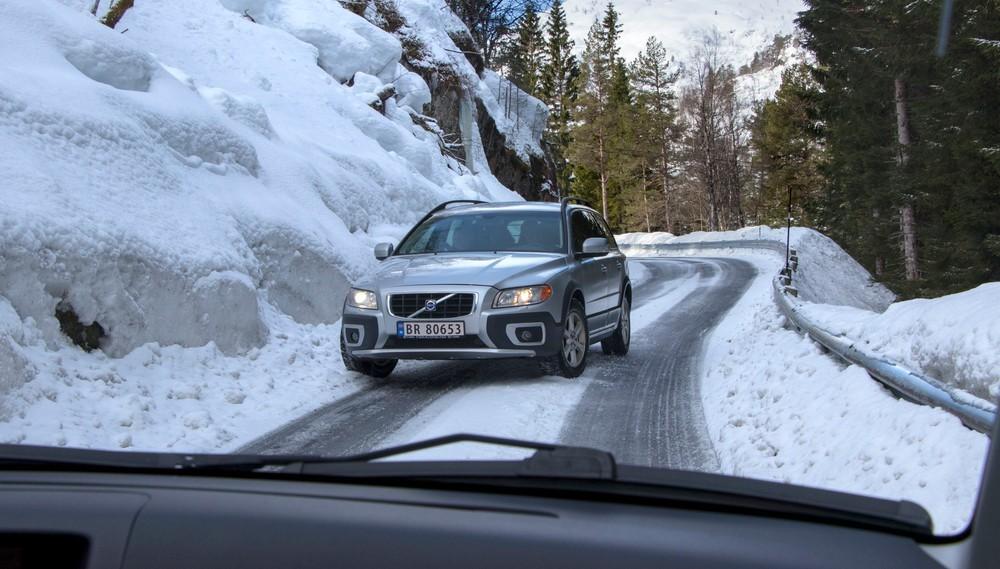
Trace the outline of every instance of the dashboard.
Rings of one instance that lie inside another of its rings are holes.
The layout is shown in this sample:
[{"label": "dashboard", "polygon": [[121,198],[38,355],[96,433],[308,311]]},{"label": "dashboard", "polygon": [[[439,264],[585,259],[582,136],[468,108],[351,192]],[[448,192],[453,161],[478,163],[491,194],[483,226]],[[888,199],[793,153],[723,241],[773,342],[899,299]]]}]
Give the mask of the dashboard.
[{"label": "dashboard", "polygon": [[163,567],[266,568],[509,567],[525,568],[740,567],[781,568],[828,567],[941,567],[908,537],[866,530],[762,516],[508,494],[323,482],[182,475],[9,471],[0,473],[0,567],[93,568],[114,567],[152,569]]}]

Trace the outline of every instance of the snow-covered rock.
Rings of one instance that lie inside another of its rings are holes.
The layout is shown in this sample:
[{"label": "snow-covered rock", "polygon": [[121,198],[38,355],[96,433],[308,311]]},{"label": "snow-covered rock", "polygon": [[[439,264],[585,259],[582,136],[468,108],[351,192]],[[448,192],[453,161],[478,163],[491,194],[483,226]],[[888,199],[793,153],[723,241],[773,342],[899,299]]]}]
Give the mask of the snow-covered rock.
[{"label": "snow-covered rock", "polygon": [[[311,327],[336,323],[346,287],[372,269],[371,245],[380,240],[396,239],[426,210],[448,198],[519,199],[495,179],[484,156],[472,170],[442,152],[440,134],[413,119],[431,104],[431,90],[421,75],[403,67],[401,40],[335,2],[322,0],[185,0],[137,3],[113,31],[89,15],[90,1],[27,2],[1,0],[5,17],[0,20],[0,221],[0,418],[24,415],[42,399],[57,397],[70,377],[93,377],[88,368],[121,375],[106,359],[170,345],[221,356],[251,355],[275,342],[275,322],[308,338]],[[422,37],[430,53],[456,70],[474,94],[481,79],[450,38],[468,30],[438,0],[400,0],[401,11],[410,16],[409,32]],[[97,331],[101,352],[86,354],[70,344],[56,310]],[[129,394],[146,394],[163,375],[155,364],[125,367]],[[204,432],[209,420],[178,420]],[[475,113],[468,114],[468,131],[478,132]],[[390,92],[380,110],[369,103]],[[236,366],[206,364],[206,370]],[[82,443],[108,446],[95,438]]]}]

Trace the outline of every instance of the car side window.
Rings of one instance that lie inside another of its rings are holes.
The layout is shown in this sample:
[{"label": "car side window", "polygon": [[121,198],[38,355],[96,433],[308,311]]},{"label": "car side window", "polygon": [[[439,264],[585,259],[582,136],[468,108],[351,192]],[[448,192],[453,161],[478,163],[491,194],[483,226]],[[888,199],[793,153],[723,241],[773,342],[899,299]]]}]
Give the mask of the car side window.
[{"label": "car side window", "polygon": [[574,252],[582,252],[583,248],[583,243],[586,239],[594,237],[603,237],[599,226],[593,218],[584,211],[578,210],[572,213],[571,220],[572,240]]},{"label": "car side window", "polygon": [[618,247],[613,235],[603,217],[597,214],[588,211],[588,215],[592,217],[594,222],[597,226],[600,233],[599,237],[603,237],[608,240],[609,248],[616,251]]}]

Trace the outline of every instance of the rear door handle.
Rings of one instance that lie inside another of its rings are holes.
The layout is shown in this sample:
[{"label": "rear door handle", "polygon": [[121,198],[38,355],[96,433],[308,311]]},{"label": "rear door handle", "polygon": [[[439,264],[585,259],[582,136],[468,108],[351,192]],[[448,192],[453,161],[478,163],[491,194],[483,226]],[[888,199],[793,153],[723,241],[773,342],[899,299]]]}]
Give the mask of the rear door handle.
[{"label": "rear door handle", "polygon": [[605,273],[608,271],[608,266],[606,265],[602,265],[601,267],[601,271]]}]

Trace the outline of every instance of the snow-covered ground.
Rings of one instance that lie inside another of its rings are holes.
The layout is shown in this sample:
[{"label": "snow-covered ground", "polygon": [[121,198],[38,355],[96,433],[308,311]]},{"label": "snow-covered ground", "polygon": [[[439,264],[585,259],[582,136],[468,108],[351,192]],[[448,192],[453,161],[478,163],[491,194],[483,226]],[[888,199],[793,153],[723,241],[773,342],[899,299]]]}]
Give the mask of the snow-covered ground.
[{"label": "snow-covered ground", "polygon": [[[121,358],[107,357],[100,352],[86,353],[76,347],[51,351],[45,344],[37,328],[24,325],[21,351],[33,362],[34,378],[0,398],[0,442],[92,448],[190,452],[232,451],[269,430],[367,385],[365,380],[344,370],[339,349],[339,325],[302,325],[268,305],[263,318],[271,333],[268,343],[241,356],[226,356],[214,344],[191,348],[147,343]],[[12,324],[10,320],[0,320],[0,326]]]},{"label": "snow-covered ground", "polygon": [[815,343],[784,327],[784,320],[772,300],[771,280],[784,261],[771,254],[745,255],[741,257],[754,261],[761,271],[751,288],[709,338],[703,373],[702,395],[709,431],[724,473],[912,501],[924,506],[933,516],[937,533],[954,533],[963,529],[970,521],[989,444],[989,437],[965,428],[958,419],[944,411],[897,399],[857,366],[846,367],[821,351]]}]

